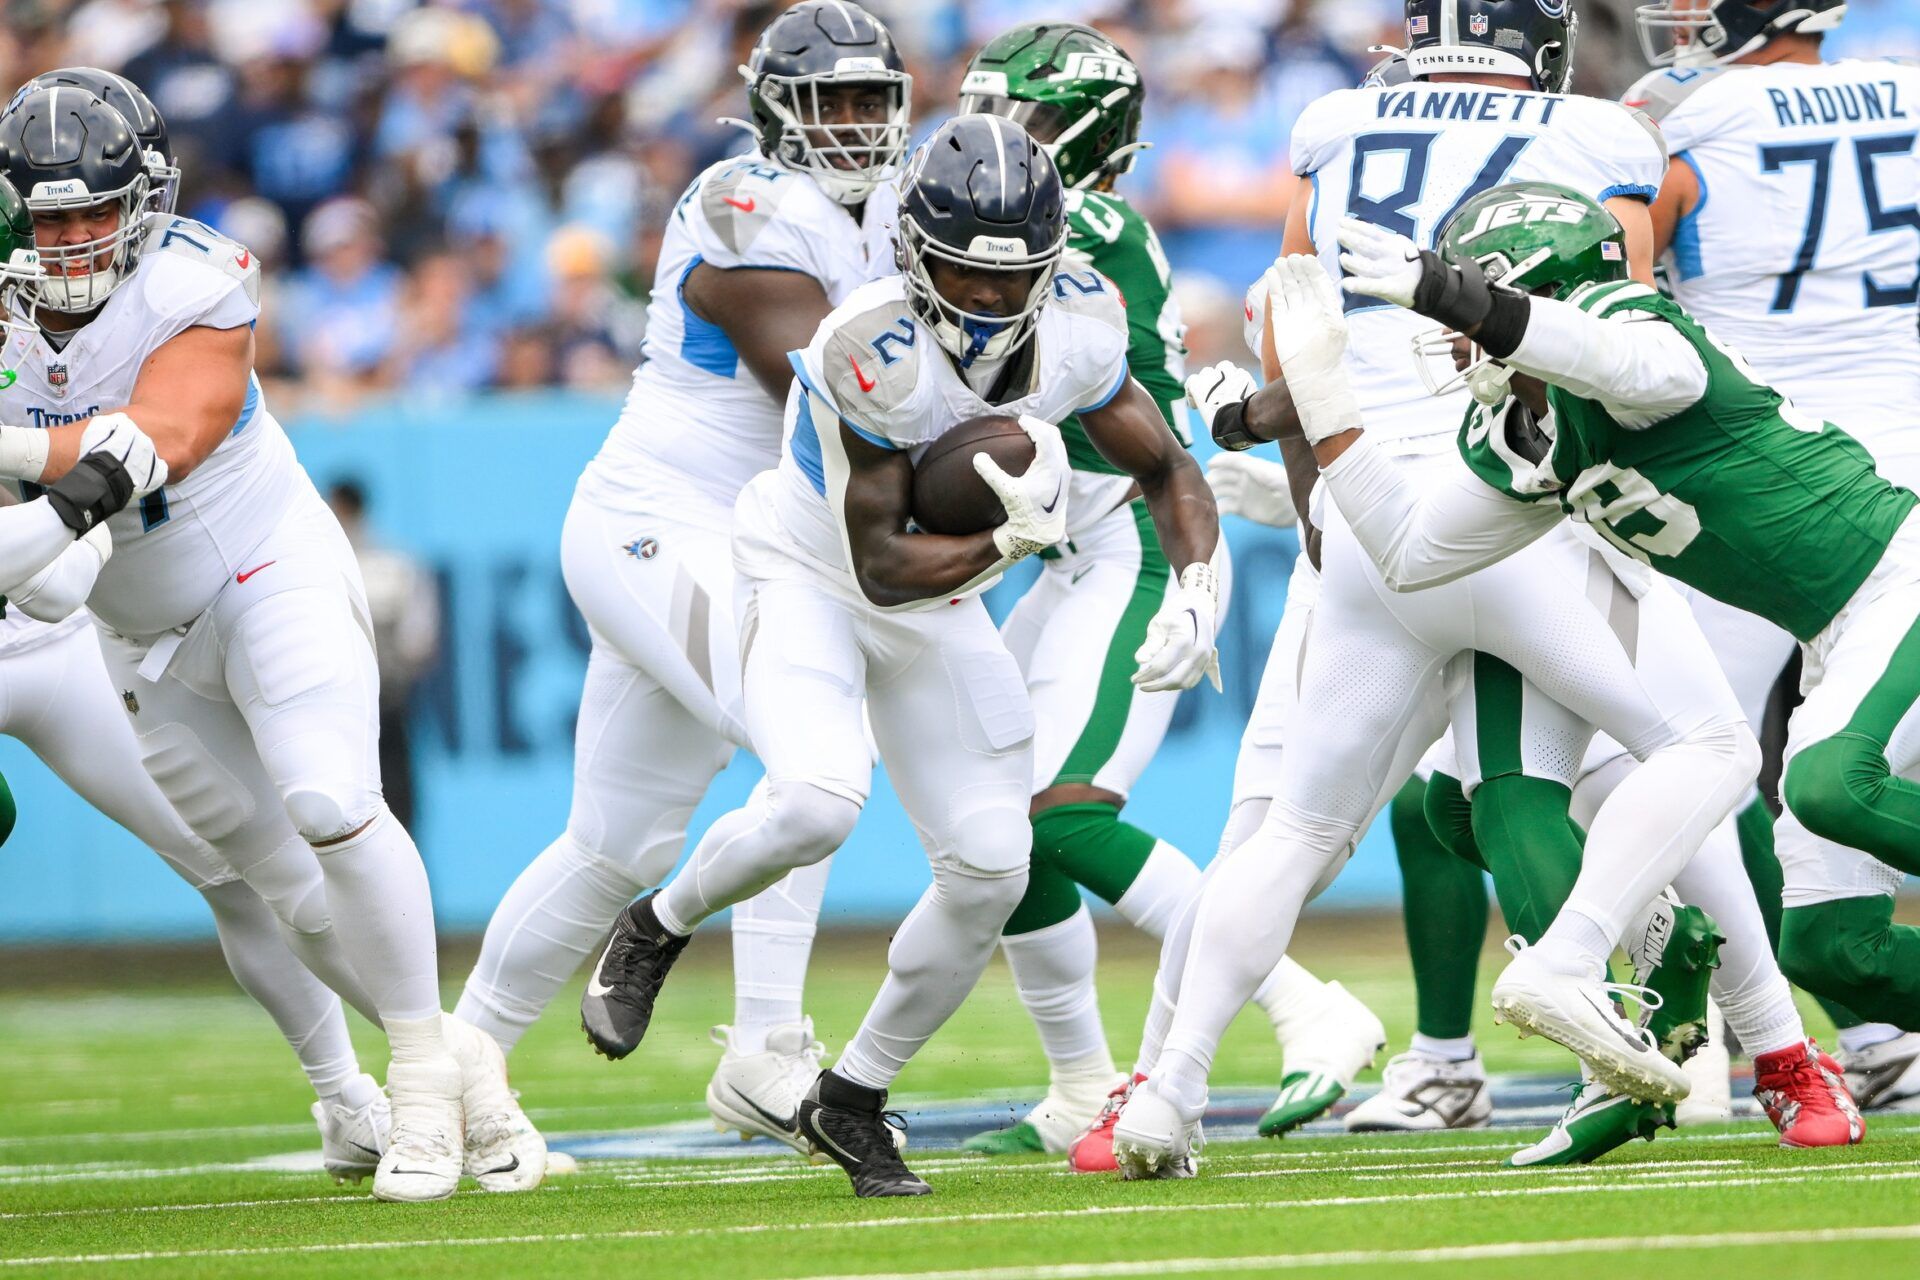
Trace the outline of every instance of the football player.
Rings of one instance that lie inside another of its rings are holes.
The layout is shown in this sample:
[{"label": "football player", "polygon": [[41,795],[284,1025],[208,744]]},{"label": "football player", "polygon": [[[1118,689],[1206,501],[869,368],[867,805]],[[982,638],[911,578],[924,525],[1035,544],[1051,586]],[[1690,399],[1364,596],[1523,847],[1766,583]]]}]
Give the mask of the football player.
[{"label": "football player", "polygon": [[[1823,61],[1822,41],[1845,17],[1843,0],[1675,0],[1642,6],[1636,18],[1655,67],[1625,98],[1660,122],[1674,153],[1652,220],[1673,298],[1749,359],[1760,376],[1813,417],[1840,423],[1870,450],[1882,475],[1907,488],[1920,488],[1920,433],[1908,411],[1920,399],[1920,328],[1916,328],[1916,257],[1920,257],[1920,170],[1911,122],[1920,99],[1920,67],[1885,61]],[[1779,857],[1774,857],[1772,819],[1755,794],[1739,830],[1779,936],[1781,897],[1794,906],[1868,912],[1883,895],[1862,872],[1862,854],[1812,837],[1790,811],[1778,819]],[[1840,1057],[1862,1108],[1885,1107],[1920,1095],[1920,1034],[1862,1020],[1834,1000],[1822,1001],[1840,1028]],[[1795,642],[1790,634],[1749,613],[1696,594],[1696,612],[1755,725]],[[1825,911],[1801,912],[1781,941],[1805,954]]]},{"label": "football player", "polygon": [[[209,904],[227,963],[241,987],[266,1009],[293,1048],[318,1096],[312,1110],[322,1134],[324,1168],[340,1180],[371,1175],[386,1141],[388,1117],[385,1095],[357,1063],[339,1001],[292,953],[268,904],[183,823],[141,766],[139,748],[107,673],[90,619],[80,606],[113,548],[105,517],[155,488],[165,474],[144,437],[127,433],[154,478],[138,487],[90,468],[76,468],[35,505],[59,510],[86,533],[60,560],[0,591],[0,731],[22,742],[76,793],[160,855]],[[10,182],[0,177],[0,328],[30,330],[45,275],[38,263],[32,216]],[[103,501],[90,526],[71,497],[79,484],[104,484]],[[6,796],[4,827],[13,828],[13,800]],[[6,350],[19,352],[25,344],[8,340]],[[22,536],[5,544],[17,548],[30,541]]]},{"label": "football player", "polygon": [[[897,195],[891,182],[906,146],[912,84],[887,27],[853,3],[798,4],[766,28],[744,71],[756,154],[715,164],[692,182],[667,222],[642,363],[618,423],[580,480],[562,532],[561,561],[567,588],[587,622],[592,644],[577,730],[573,804],[566,829],[520,874],[496,911],[456,1012],[484,1029],[508,1052],[635,895],[658,884],[681,857],[689,816],[736,747],[751,747],[742,702],[734,569],[729,543],[735,501],[748,480],[779,462],[782,405],[794,376],[786,353],[804,347],[828,312],[869,279],[892,272]],[[714,1032],[726,1049],[706,1096],[719,1124],[805,1148],[795,1125],[799,1100],[819,1072],[821,1051],[799,1002],[827,867],[810,865],[733,909],[736,1020]]]},{"label": "football player", "polygon": [[[1072,502],[1085,517],[1069,540],[1045,554],[1041,578],[1012,611],[1002,633],[1026,678],[1036,717],[1032,860],[1026,894],[1008,922],[1002,945],[1023,1003],[1039,1028],[1051,1074],[1048,1096],[1013,1127],[976,1135],[965,1148],[990,1154],[1064,1152],[1128,1077],[1117,1076],[1098,1009],[1093,978],[1098,947],[1082,886],[1158,941],[1196,889],[1202,873],[1188,854],[1121,817],[1129,792],[1166,735],[1179,695],[1141,690],[1128,679],[1156,608],[1178,588],[1136,484],[1091,444],[1076,418],[1060,424],[1072,470]],[[1128,367],[1178,436],[1181,432],[1185,351],[1169,266],[1152,227],[1113,187],[1135,162],[1145,95],[1138,65],[1098,31],[1071,23],[1039,22],[1013,28],[976,53],[963,83],[960,111],[998,114],[1021,123],[1053,159],[1067,190],[1068,261],[1075,270],[1095,270],[1116,286],[1128,312]],[[1324,984],[1285,959],[1256,995],[1286,1052],[1281,1096],[1262,1128],[1275,1134],[1320,1115],[1342,1096],[1385,1038],[1378,1019],[1337,984]]]},{"label": "football player", "polygon": [[167,483],[110,519],[117,549],[87,596],[148,773],[185,823],[274,908],[300,958],[338,994],[384,1026],[394,1053],[388,1076],[393,1130],[373,1180],[377,1197],[419,1201],[451,1195],[465,1166],[493,1190],[536,1185],[545,1161],[519,1160],[508,1134],[532,1132],[507,1088],[500,1052],[483,1034],[439,1013],[430,897],[417,849],[381,801],[375,754],[377,681],[364,601],[350,549],[263,402],[251,368],[260,269],[248,250],[187,219],[152,216],[151,182],[144,153],[120,112],[78,87],[33,88],[0,117],[0,168],[24,191],[46,277],[34,332],[22,339],[18,380],[0,390],[0,414],[22,426],[0,427],[0,473],[32,485],[58,483],[94,448],[139,426],[167,465]]},{"label": "football player", "polygon": [[[1213,664],[1218,526],[1210,490],[1150,395],[1127,374],[1127,318],[1112,286],[1095,272],[1060,269],[1067,233],[1064,189],[1052,162],[1019,125],[992,115],[962,115],[941,126],[916,154],[902,180],[898,274],[857,289],[792,359],[797,381],[787,401],[788,436],[779,469],[752,480],[736,508],[734,550],[741,581],[746,718],[769,783],[746,807],[716,821],[679,875],[623,913],[581,1006],[589,1034],[603,1051],[624,1055],[642,1040],[661,984],[700,921],[839,846],[867,798],[872,763],[861,717],[864,699],[883,761],[933,863],[933,884],[891,941],[888,976],[853,1041],[801,1102],[800,1129],[815,1151],[843,1165],[860,1196],[922,1195],[930,1189],[901,1162],[885,1113],[887,1087],[971,990],[1027,885],[1035,723],[1023,678],[976,594],[1014,562],[1069,538],[1107,512],[1075,510],[1063,437],[1052,423],[1077,413],[1091,443],[1138,483],[1179,586],[1157,604],[1132,679],[1147,690],[1190,688]],[[1036,445],[1034,461],[1016,478],[979,455],[973,465],[1003,503],[1007,522],[966,537],[914,531],[909,510],[915,459],[956,423],[991,411],[1017,417]]]},{"label": "football player", "polygon": [[[1318,751],[1281,753],[1274,797],[1258,833],[1212,871],[1193,924],[1172,1028],[1156,1072],[1123,1109],[1114,1138],[1124,1173],[1143,1177],[1187,1174],[1217,1038],[1284,947],[1306,897],[1333,874],[1372,811],[1397,790],[1444,722],[1443,678],[1461,655],[1475,650],[1455,719],[1477,727],[1455,736],[1472,749],[1498,745],[1516,843],[1556,841],[1581,858],[1563,819],[1569,779],[1547,784],[1538,770],[1573,767],[1594,723],[1608,728],[1650,763],[1635,777],[1643,788],[1687,794],[1700,804],[1691,821],[1659,823],[1623,789],[1602,815],[1587,849],[1579,893],[1535,947],[1515,957],[1495,993],[1508,1018],[1565,1043],[1621,1090],[1668,1100],[1685,1095],[1686,1077],[1613,1011],[1601,991],[1605,956],[1711,828],[1707,815],[1757,768],[1757,748],[1715,670],[1700,671],[1687,707],[1668,706],[1640,680],[1607,617],[1612,590],[1590,599],[1593,551],[1568,537],[1533,549],[1531,563],[1476,577],[1447,603],[1411,611],[1386,590],[1336,510],[1327,512],[1322,577],[1291,724],[1311,727]],[[1407,12],[1409,86],[1343,90],[1310,106],[1296,126],[1292,160],[1314,190],[1290,212],[1287,249],[1335,257],[1331,220],[1338,211],[1429,239],[1457,207],[1506,178],[1555,175],[1606,202],[1640,229],[1628,247],[1639,270],[1651,276],[1647,209],[1666,164],[1656,131],[1617,104],[1564,95],[1576,20],[1570,8],[1507,0],[1412,0]],[[1398,465],[1417,475],[1441,471],[1465,395],[1432,399],[1407,346],[1417,325],[1378,302],[1353,300],[1359,340],[1333,357],[1352,364],[1370,424],[1379,423]],[[1252,381],[1219,369],[1192,381],[1215,438],[1244,448],[1256,440],[1235,408]],[[1528,820],[1558,804],[1558,825]]]},{"label": "football player", "polygon": [[[1583,195],[1543,184],[1500,187],[1463,207],[1434,252],[1356,222],[1341,229],[1348,287],[1414,309],[1473,339],[1509,385],[1483,380],[1481,403],[1462,426],[1459,446],[1470,467],[1415,496],[1359,432],[1337,372],[1321,381],[1312,355],[1301,362],[1334,408],[1307,428],[1331,493],[1354,520],[1355,534],[1395,590],[1420,590],[1509,555],[1571,515],[1667,575],[1785,628],[1805,645],[1807,698],[1790,722],[1785,800],[1808,830],[1873,855],[1860,872],[1892,887],[1919,864],[1902,841],[1917,789],[1900,775],[1920,762],[1899,727],[1920,686],[1904,647],[1920,613],[1913,493],[1880,478],[1866,449],[1843,431],[1805,415],[1674,302],[1629,279],[1619,261],[1619,223]],[[1786,954],[1787,972],[1815,991],[1848,985],[1847,1007],[1902,1026],[1920,1012],[1913,960],[1920,933],[1843,902],[1821,917],[1832,936],[1816,944],[1823,959],[1845,958],[1829,973]],[[1805,1107],[1845,1090],[1810,1042],[1796,1067],[1795,1102]],[[1296,311],[1304,330],[1346,338],[1334,303]]]}]

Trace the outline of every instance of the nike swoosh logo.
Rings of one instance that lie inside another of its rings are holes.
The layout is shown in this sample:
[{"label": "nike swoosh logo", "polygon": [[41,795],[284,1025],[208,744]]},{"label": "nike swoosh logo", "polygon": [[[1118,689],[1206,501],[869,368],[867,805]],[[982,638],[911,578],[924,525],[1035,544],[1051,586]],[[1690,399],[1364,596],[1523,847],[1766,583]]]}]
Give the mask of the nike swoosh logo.
[{"label": "nike swoosh logo", "polygon": [[264,569],[277,563],[277,561],[268,561],[246,571],[236,574],[235,580],[237,584],[244,584],[253,576]]},{"label": "nike swoosh logo", "polygon": [[756,207],[756,200],[750,196],[745,202],[736,200],[730,197],[723,197],[723,202],[732,207],[744,213],[753,213]]},{"label": "nike swoosh logo", "polygon": [[1056,493],[1050,501],[1042,506],[1043,512],[1050,514],[1054,511],[1060,500],[1063,492],[1063,482],[1056,482]]},{"label": "nike swoosh logo", "polygon": [[398,1175],[429,1176],[442,1176],[439,1171],[431,1170],[417,1170],[401,1168],[396,1166],[389,1171],[393,1174]]},{"label": "nike swoosh logo", "polygon": [[586,989],[588,995],[597,998],[605,997],[614,991],[613,987],[603,984],[600,980],[600,976],[611,950],[613,944],[610,940],[607,948],[603,952],[599,962],[590,976]]},{"label": "nike swoosh logo", "polygon": [[831,1148],[853,1164],[860,1164],[864,1162],[847,1151],[818,1128],[817,1115],[808,1117],[810,1122],[807,1126],[813,1136],[817,1138],[819,1142]]},{"label": "nike swoosh logo", "polygon": [[520,1165],[519,1157],[515,1155],[509,1163],[493,1169],[481,1171],[478,1176],[484,1176],[509,1173],[516,1171]]},{"label": "nike swoosh logo", "polygon": [[367,1155],[372,1157],[377,1160],[382,1153],[357,1142],[349,1140],[347,1145],[352,1148]]},{"label": "nike swoosh logo", "polygon": [[1076,584],[1083,578],[1092,571],[1092,565],[1074,573],[1070,578],[1070,585]]},{"label": "nike swoosh logo", "polygon": [[243,250],[236,259],[236,265],[243,270],[247,269],[251,263],[251,257],[250,250]]},{"label": "nike swoosh logo", "polygon": [[859,365],[855,357],[849,355],[849,361],[855,373],[859,388],[864,393],[871,393],[877,385],[877,381],[868,379]]},{"label": "nike swoosh logo", "polygon": [[1590,993],[1581,990],[1580,995],[1601,1017],[1610,1030],[1637,1052],[1644,1054],[1650,1051],[1645,1042],[1625,1029],[1620,1023],[1619,1016],[1612,1011],[1610,1001],[1603,1007],[1602,1003],[1595,1000]]},{"label": "nike swoosh logo", "polygon": [[769,1111],[760,1106],[735,1087],[729,1087],[736,1099],[776,1128],[789,1133],[796,1132],[799,1126],[797,1114],[784,1117]]}]

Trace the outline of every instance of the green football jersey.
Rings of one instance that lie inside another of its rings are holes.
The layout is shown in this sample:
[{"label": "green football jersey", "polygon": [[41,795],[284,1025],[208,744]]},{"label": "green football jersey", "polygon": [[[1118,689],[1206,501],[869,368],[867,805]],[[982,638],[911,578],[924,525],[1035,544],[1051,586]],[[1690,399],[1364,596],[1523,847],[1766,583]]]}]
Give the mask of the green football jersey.
[{"label": "green football jersey", "polygon": [[1872,571],[1919,498],[1879,477],[1866,447],[1833,425],[1808,419],[1673,301],[1630,281],[1583,287],[1569,301],[1598,316],[1638,310],[1659,316],[1685,336],[1707,365],[1707,393],[1690,408],[1646,428],[1630,429],[1616,421],[1601,404],[1549,386],[1553,439],[1515,440],[1507,430],[1504,405],[1470,411],[1459,438],[1462,454],[1481,480],[1524,502],[1551,499],[1627,553],[1724,602],[1767,618],[1804,641],[1822,631]]},{"label": "green football jersey", "polygon": [[[1106,192],[1068,191],[1069,255],[1110,279],[1121,292],[1129,324],[1128,361],[1131,375],[1149,392],[1183,444],[1191,446],[1177,408],[1184,400],[1185,355],[1184,327],[1171,292],[1171,269],[1152,226],[1124,199]],[[1076,417],[1060,424],[1073,469],[1104,474],[1119,474],[1093,447]]]}]

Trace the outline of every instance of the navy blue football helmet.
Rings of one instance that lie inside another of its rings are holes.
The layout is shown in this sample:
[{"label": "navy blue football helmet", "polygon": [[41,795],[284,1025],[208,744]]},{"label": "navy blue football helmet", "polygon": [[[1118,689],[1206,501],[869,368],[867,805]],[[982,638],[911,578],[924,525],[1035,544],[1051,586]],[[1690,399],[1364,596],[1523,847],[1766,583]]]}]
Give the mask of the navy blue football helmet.
[{"label": "navy blue football helmet", "polygon": [[69,87],[85,90],[114,108],[125,118],[144,151],[150,183],[151,206],[156,213],[171,215],[175,210],[180,177],[164,118],[143,90],[123,76],[99,68],[81,66],[58,69],[38,76],[21,88],[15,100],[38,88]]},{"label": "navy blue football helmet", "polygon": [[1724,64],[1756,51],[1776,36],[1790,32],[1822,34],[1838,27],[1846,14],[1846,0],[1779,0],[1759,6],[1747,0],[1661,0],[1638,7],[1636,21],[1643,49],[1652,66],[1703,66]]},{"label": "navy blue football helmet", "polygon": [[[764,156],[808,173],[834,200],[851,206],[863,202],[905,154],[909,136],[912,80],[886,26],[851,0],[808,0],[781,14],[764,30],[741,73],[747,81],[752,128]],[[883,124],[821,124],[820,91],[824,85],[880,84],[889,95],[889,114]]]},{"label": "navy blue football helmet", "polygon": [[1542,92],[1565,92],[1571,83],[1573,54],[1578,22],[1573,0],[1406,0],[1407,63],[1414,78],[1447,73],[1525,76]]},{"label": "navy blue football helmet", "polygon": [[[969,114],[946,121],[914,155],[902,179],[898,253],[911,307],[933,330],[940,344],[969,367],[976,358],[997,359],[1016,351],[1031,335],[1065,246],[1067,231],[1063,184],[1048,153],[1017,123],[996,115]],[[967,312],[944,298],[933,285],[931,260],[940,260],[978,270],[1033,273],[1024,307],[1008,317]]]}]

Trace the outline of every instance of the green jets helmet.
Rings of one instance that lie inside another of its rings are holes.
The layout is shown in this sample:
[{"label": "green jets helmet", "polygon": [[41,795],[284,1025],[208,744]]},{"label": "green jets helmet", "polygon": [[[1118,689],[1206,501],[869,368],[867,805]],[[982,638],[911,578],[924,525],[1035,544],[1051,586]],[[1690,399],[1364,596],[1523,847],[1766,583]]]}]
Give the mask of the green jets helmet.
[{"label": "green jets helmet", "polygon": [[[1497,186],[1467,201],[1440,229],[1436,252],[1451,265],[1476,262],[1490,281],[1537,296],[1564,300],[1585,285],[1628,280],[1629,274],[1624,229],[1603,205],[1575,190],[1552,183],[1531,181]],[[1420,370],[1434,394],[1443,394],[1465,384],[1484,402],[1492,403],[1505,393],[1505,370],[1479,353],[1449,380],[1435,377],[1436,362],[1451,363],[1456,335],[1431,330],[1415,338]]]},{"label": "green jets helmet", "polygon": [[1136,62],[1104,34],[1084,25],[1053,21],[1020,25],[989,42],[972,59],[961,88],[960,112],[996,114],[1015,120],[1051,155],[1065,185],[1074,189],[1091,189],[1132,169],[1134,155],[1149,145],[1138,140],[1146,91]]},{"label": "green jets helmet", "polygon": [[15,337],[37,332],[35,313],[40,304],[45,272],[35,245],[33,219],[27,205],[11,182],[0,176],[0,388],[12,385],[15,378],[13,366],[24,353],[16,348]]}]

